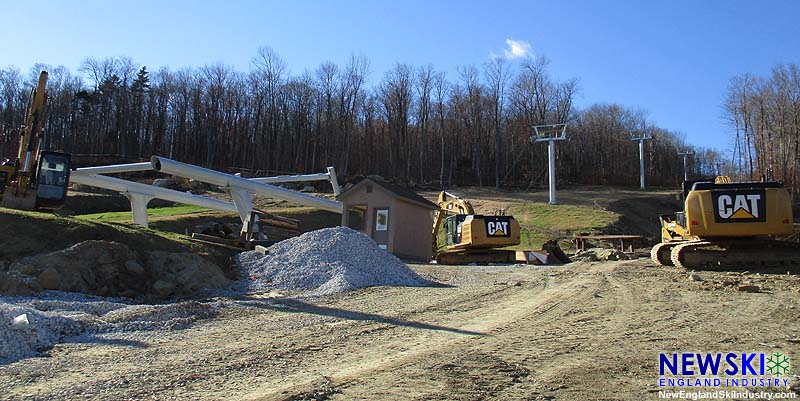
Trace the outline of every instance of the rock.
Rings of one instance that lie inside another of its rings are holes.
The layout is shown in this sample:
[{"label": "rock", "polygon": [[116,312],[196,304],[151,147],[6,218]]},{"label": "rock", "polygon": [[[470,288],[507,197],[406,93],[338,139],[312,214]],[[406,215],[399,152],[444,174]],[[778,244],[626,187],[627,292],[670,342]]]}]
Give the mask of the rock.
[{"label": "rock", "polygon": [[17,316],[12,320],[11,325],[15,330],[27,330],[29,327],[30,322],[29,321],[27,314],[22,314]]},{"label": "rock", "polygon": [[175,295],[190,295],[202,290],[220,288],[228,286],[230,282],[219,267],[207,261],[199,255],[192,253],[173,253],[157,251],[146,252],[145,263],[152,277],[170,281],[175,283]]},{"label": "rock", "polygon": [[15,266],[15,270],[22,274],[31,275],[36,275],[36,274],[38,270],[35,266],[27,264],[20,264],[19,266]]},{"label": "rock", "polygon": [[6,272],[0,272],[0,294],[17,295],[29,295],[41,289],[35,282],[35,279],[31,277],[27,277],[14,274],[10,274]]},{"label": "rock", "polygon": [[747,292],[760,292],[761,288],[758,286],[750,284],[746,285],[742,285],[737,288],[738,291]]},{"label": "rock", "polygon": [[56,290],[60,289],[61,285],[61,275],[55,268],[51,267],[43,271],[38,277],[38,282],[41,287],[48,290]]},{"label": "rock", "polygon": [[724,280],[723,280],[721,284],[724,286],[736,286],[739,282],[738,280],[726,279]]},{"label": "rock", "polygon": [[174,180],[170,179],[163,178],[159,178],[154,180],[152,185],[157,187],[173,189],[177,187],[178,186],[176,182]]},{"label": "rock", "polygon": [[145,270],[140,264],[133,260],[129,260],[125,262],[125,267],[126,271],[132,274],[136,275],[140,275],[140,276],[145,274]]},{"label": "rock", "polygon": [[697,282],[701,282],[704,280],[697,274],[693,273],[689,275],[689,279],[692,281]]},{"label": "rock", "polygon": [[[125,270],[125,263],[130,260],[135,260],[137,256],[126,245],[108,241],[85,241],[59,251],[27,257],[11,266],[9,273],[16,275],[24,281],[27,276],[41,288],[101,295],[114,295],[123,290],[131,288],[143,292],[149,289],[148,283],[143,281],[141,275],[134,275]],[[103,288],[102,294],[99,290]],[[29,272],[34,274],[25,274]]]},{"label": "rock", "polygon": [[174,292],[175,288],[175,284],[167,281],[161,280],[157,280],[153,285],[152,290],[154,294],[160,297],[164,298],[170,296]]},{"label": "rock", "polygon": [[305,185],[301,190],[301,192],[316,192],[316,191],[315,187],[309,185]]},{"label": "rock", "polygon": [[190,179],[188,183],[189,188],[193,190],[201,190],[209,188],[209,185],[201,181],[196,180],[194,179]]},{"label": "rock", "polygon": [[590,250],[587,250],[583,251],[577,251],[572,257],[573,260],[588,262],[595,261],[599,261],[599,259],[595,253]]},{"label": "rock", "polygon": [[599,261],[622,260],[629,260],[630,256],[618,250],[601,248],[592,248],[583,251],[579,251],[574,254],[572,258],[581,261]]}]

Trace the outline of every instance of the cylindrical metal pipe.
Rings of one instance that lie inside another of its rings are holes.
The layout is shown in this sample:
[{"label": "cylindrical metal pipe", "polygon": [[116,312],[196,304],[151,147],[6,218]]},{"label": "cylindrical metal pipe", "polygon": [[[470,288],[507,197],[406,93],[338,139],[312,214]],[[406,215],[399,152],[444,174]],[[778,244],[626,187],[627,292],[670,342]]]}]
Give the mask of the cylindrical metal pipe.
[{"label": "cylindrical metal pipe", "polygon": [[688,165],[687,161],[688,157],[688,153],[683,155],[683,161],[684,177],[684,181],[688,181],[688,172],[687,165]]},{"label": "cylindrical metal pipe", "polygon": [[644,139],[640,139],[639,142],[639,146],[640,168],[640,187],[641,189],[645,189],[645,180],[644,157]]},{"label": "cylindrical metal pipe", "polygon": [[338,197],[341,193],[341,187],[339,186],[338,179],[335,170],[336,169],[332,166],[327,167],[327,168],[329,179],[333,189],[334,195]]},{"label": "cylindrical metal pipe", "polygon": [[257,194],[298,204],[317,208],[341,214],[343,206],[340,202],[321,198],[267,184],[257,182],[244,178],[188,164],[157,156],[152,156],[151,164],[154,170],[164,173],[197,180],[223,187],[245,190]]},{"label": "cylindrical metal pipe", "polygon": [[72,176],[78,175],[97,174],[108,174],[152,170],[152,166],[150,162],[142,162],[136,163],[101,166],[78,168],[71,173]]},{"label": "cylindrical metal pipe", "polygon": [[548,140],[548,158],[549,162],[548,166],[549,182],[549,203],[555,205],[556,203],[556,177],[555,154],[555,144],[553,140]]},{"label": "cylindrical metal pipe", "polygon": [[294,175],[288,175],[269,177],[265,177],[249,178],[249,180],[260,183],[266,183],[270,184],[272,183],[295,182],[323,181],[329,180],[329,175],[326,173],[320,173],[316,174]]},{"label": "cylindrical metal pipe", "polygon": [[218,210],[232,212],[237,212],[237,209],[233,203],[172,190],[106,176],[96,175],[75,175],[71,177],[71,182],[96,187],[107,189],[124,193],[133,193],[150,196],[178,203],[193,205]]}]

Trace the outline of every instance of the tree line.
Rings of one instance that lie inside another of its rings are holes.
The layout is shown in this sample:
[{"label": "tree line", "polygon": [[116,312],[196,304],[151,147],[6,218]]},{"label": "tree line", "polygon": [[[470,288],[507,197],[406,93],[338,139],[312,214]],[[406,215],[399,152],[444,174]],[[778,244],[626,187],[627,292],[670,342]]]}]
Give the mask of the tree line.
[{"label": "tree line", "polygon": [[733,129],[733,139],[729,157],[723,163],[731,174],[742,180],[783,180],[792,190],[792,195],[796,197],[800,188],[798,158],[800,154],[800,73],[796,64],[780,65],[773,68],[770,76],[762,77],[746,74],[736,76],[731,79],[723,104],[724,115]]},{"label": "tree line", "polygon": [[[644,111],[615,104],[595,104],[579,110],[573,104],[580,89],[578,79],[558,80],[551,75],[546,58],[528,58],[517,64],[499,57],[480,65],[463,66],[451,77],[429,65],[420,66],[398,63],[371,84],[369,60],[354,55],[343,65],[323,61],[315,70],[290,75],[287,64],[270,47],[259,48],[248,72],[241,72],[220,63],[194,68],[151,70],[126,57],[86,58],[76,74],[61,66],[35,65],[27,75],[12,65],[0,71],[0,145],[4,155],[15,155],[28,98],[40,70],[49,70],[45,149],[57,149],[77,155],[110,155],[121,161],[140,160],[155,154],[216,169],[253,175],[318,172],[333,164],[341,176],[376,174],[411,184],[444,187],[472,185],[527,188],[547,185],[547,146],[532,142],[533,125],[566,123],[568,140],[557,145],[559,183],[638,185],[638,144],[628,137],[649,134],[653,139],[646,142],[646,172],[648,185],[675,186],[683,179],[683,161],[676,153],[688,147],[681,134],[664,129],[649,121]],[[699,150],[690,164],[691,175],[713,175],[718,169],[719,156],[713,150]],[[764,132],[748,107],[747,133],[755,150],[762,151],[754,137]]]}]

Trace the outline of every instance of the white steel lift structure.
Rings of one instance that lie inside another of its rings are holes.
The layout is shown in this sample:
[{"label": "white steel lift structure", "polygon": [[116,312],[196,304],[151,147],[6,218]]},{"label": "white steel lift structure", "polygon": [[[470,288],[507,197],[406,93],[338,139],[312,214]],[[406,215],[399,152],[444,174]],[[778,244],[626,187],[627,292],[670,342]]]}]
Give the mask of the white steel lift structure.
[{"label": "white steel lift structure", "polygon": [[[149,162],[80,168],[72,171],[71,182],[120,192],[130,200],[134,224],[148,227],[147,203],[154,198],[230,212],[236,212],[245,226],[249,220],[253,209],[252,197],[256,194],[342,214],[342,206],[340,202],[311,195],[279,187],[271,184],[289,182],[330,181],[334,194],[339,195],[340,189],[334,167],[328,167],[326,173],[253,178],[249,179],[157,156],[153,156]],[[221,187],[231,195],[232,202],[202,196],[107,176],[103,174],[143,171],[150,170],[196,180]]]}]

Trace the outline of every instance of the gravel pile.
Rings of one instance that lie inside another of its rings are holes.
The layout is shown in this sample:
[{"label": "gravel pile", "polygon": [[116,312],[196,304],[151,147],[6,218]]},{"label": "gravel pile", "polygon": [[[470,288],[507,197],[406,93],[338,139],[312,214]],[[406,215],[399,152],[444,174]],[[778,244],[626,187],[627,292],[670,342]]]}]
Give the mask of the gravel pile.
[{"label": "gravel pile", "polygon": [[214,306],[193,301],[159,305],[132,305],[121,299],[105,298],[72,293],[54,292],[45,292],[36,297],[0,297],[0,365],[21,359],[34,356],[58,343],[67,342],[92,342],[102,340],[114,340],[122,337],[130,339],[141,337],[138,333],[160,330],[169,330],[185,328],[197,320],[214,315]]},{"label": "gravel pile", "polygon": [[281,242],[271,247],[269,256],[252,251],[239,254],[236,259],[244,279],[234,285],[234,289],[240,292],[259,292],[277,289],[302,292],[306,295],[316,296],[333,294],[371,286],[425,286],[433,284],[418,275],[395,256],[382,249],[370,238],[361,233],[346,227],[334,227],[310,232]]}]

